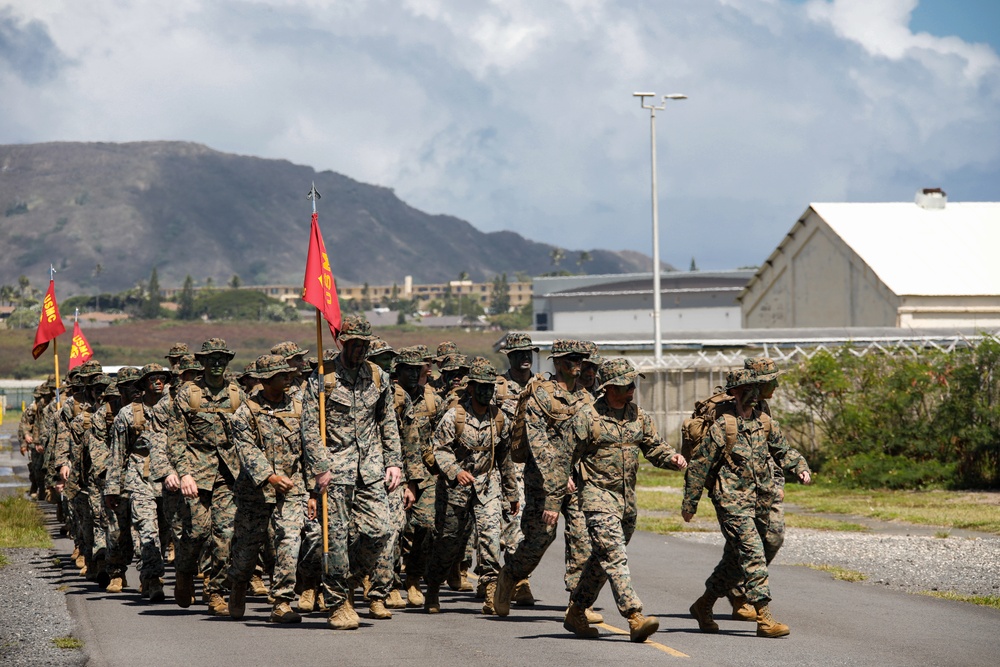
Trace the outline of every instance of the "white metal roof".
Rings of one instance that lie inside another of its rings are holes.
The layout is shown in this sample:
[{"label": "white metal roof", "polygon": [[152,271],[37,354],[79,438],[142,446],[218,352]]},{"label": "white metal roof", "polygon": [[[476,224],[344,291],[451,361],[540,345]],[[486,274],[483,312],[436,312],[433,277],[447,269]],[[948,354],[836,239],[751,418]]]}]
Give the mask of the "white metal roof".
[{"label": "white metal roof", "polygon": [[914,203],[815,203],[810,206],[868,265],[893,293],[900,296],[967,296],[1000,295],[1000,202],[948,202],[943,209],[925,209]]}]

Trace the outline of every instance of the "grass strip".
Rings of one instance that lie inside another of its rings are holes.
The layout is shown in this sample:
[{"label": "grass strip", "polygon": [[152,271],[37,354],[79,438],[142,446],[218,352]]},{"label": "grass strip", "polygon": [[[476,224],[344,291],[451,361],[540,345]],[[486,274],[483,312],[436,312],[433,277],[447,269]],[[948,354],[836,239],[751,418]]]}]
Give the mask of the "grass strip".
[{"label": "grass strip", "polygon": [[1000,609],[1000,596],[990,596],[970,595],[962,594],[951,591],[921,591],[920,594],[954,601],[969,603],[996,609]]},{"label": "grass strip", "polygon": [[33,501],[17,496],[11,496],[0,501],[0,547],[7,548],[53,548],[52,540],[44,526],[44,517],[41,511]]},{"label": "grass strip", "polygon": [[837,566],[825,564],[801,563],[795,563],[794,566],[801,566],[831,574],[837,580],[852,582],[859,582],[867,579],[867,575],[862,573]]},{"label": "grass strip", "polygon": [[84,645],[82,641],[74,637],[68,636],[63,637],[53,638],[51,641],[57,648],[67,650],[82,649]]}]

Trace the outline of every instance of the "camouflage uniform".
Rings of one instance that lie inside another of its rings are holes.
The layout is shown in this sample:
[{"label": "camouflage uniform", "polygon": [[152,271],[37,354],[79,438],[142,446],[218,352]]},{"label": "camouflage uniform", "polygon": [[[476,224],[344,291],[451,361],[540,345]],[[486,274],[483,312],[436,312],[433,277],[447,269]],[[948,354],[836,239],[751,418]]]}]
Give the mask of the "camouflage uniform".
[{"label": "camouflage uniform", "polygon": [[[595,404],[586,406],[575,415],[570,426],[571,439],[575,442],[574,462],[579,462],[578,489],[575,500],[583,513],[593,547],[572,597],[573,602],[583,609],[593,606],[605,582],[609,581],[619,612],[626,618],[642,610],[642,604],[632,587],[625,548],[635,529],[637,514],[635,487],[640,452],[657,467],[678,467],[671,461],[678,453],[659,437],[651,417],[633,402],[627,403],[620,413],[609,406],[603,395]],[[619,359],[604,363],[600,375],[607,383],[628,384],[638,375],[627,360]],[[566,477],[571,470],[568,466],[563,472]]]},{"label": "camouflage uniform", "polygon": [[[298,376],[293,382],[288,392],[292,397],[300,401],[304,398],[305,389],[308,379],[308,373],[309,369],[305,365],[305,356],[310,350],[299,348],[297,344],[292,341],[284,341],[273,346],[270,350],[270,354],[282,356],[297,372]],[[300,366],[297,362],[302,362]]]},{"label": "camouflage uniform", "polygon": [[[275,557],[270,593],[275,603],[290,602],[294,597],[297,567],[301,544],[301,535],[306,521],[308,494],[300,423],[302,404],[286,392],[278,403],[271,403],[261,391],[253,394],[233,415],[232,436],[242,466],[235,488],[236,509],[235,526],[230,553],[229,576],[233,582],[248,582],[253,574],[265,538],[271,543]],[[279,373],[293,372],[282,356],[264,355],[256,360],[254,378],[267,379]],[[268,481],[271,475],[288,477],[295,484],[289,492],[279,493]]]},{"label": "camouflage uniform", "polygon": [[[159,582],[165,572],[161,548],[158,506],[162,492],[160,483],[152,479],[150,473],[150,450],[163,445],[157,442],[165,436],[152,427],[152,407],[138,399],[120,410],[113,423],[113,434],[104,493],[108,496],[120,496],[123,490],[129,491],[131,520],[139,538],[140,578],[143,583]],[[157,373],[169,377],[158,364],[149,364],[142,369],[139,381],[150,375]]]},{"label": "camouflage uniform", "polygon": [[[428,590],[437,589],[451,567],[463,557],[466,544],[476,527],[477,574],[486,585],[496,581],[500,566],[501,502],[518,502],[514,469],[508,463],[510,424],[502,415],[498,407],[491,405],[485,415],[479,416],[473,410],[472,397],[467,393],[457,405],[447,410],[434,432],[432,443],[437,464],[441,471],[437,484],[437,524],[432,557],[426,575]],[[484,382],[495,383],[496,372],[484,358],[477,358],[472,364],[469,383]],[[464,470],[476,479],[469,487],[457,484],[457,475]],[[464,426],[460,435],[456,432],[456,419],[464,412]]]},{"label": "camouflage uniform", "polygon": [[116,386],[112,384],[105,393],[105,400],[95,412],[92,420],[90,449],[92,486],[97,490],[96,495],[101,499],[103,523],[107,553],[105,567],[109,578],[123,578],[134,555],[129,507],[130,499],[128,492],[120,489],[120,502],[115,509],[108,508],[102,499],[106,492],[106,484],[113,437],[115,432],[114,422],[117,412],[110,401],[119,393]]},{"label": "camouflage uniform", "polygon": [[[515,581],[528,577],[538,565],[545,551],[556,537],[558,527],[545,524],[542,517],[543,511],[561,512],[566,519],[566,588],[571,591],[575,588],[584,564],[590,556],[590,540],[587,534],[585,518],[576,505],[567,497],[566,476],[560,472],[572,459],[572,446],[566,442],[569,418],[584,406],[593,403],[592,395],[585,390],[567,391],[553,381],[534,386],[532,398],[527,405],[525,421],[530,450],[524,470],[525,505],[522,512],[521,527],[524,538],[514,553],[508,555],[505,566]],[[553,356],[587,353],[581,342],[572,340],[558,340],[553,342]]]},{"label": "camouflage uniform", "polygon": [[[755,407],[750,416],[720,416],[693,452],[686,478],[682,511],[695,514],[702,491],[707,488],[714,505],[726,544],[723,558],[706,582],[706,591],[716,598],[724,596],[730,589],[742,583],[745,588],[745,596],[751,604],[766,603],[771,599],[763,540],[769,528],[771,506],[775,492],[771,459],[790,474],[796,475],[809,469],[806,462],[796,451],[790,450],[777,424]],[[743,370],[730,373],[730,387],[754,382],[752,372]],[[726,419],[736,419],[736,441],[730,453],[726,452]],[[770,421],[770,438],[766,433],[765,421]]]},{"label": "camouflage uniform", "polygon": [[[236,511],[233,488],[240,471],[239,459],[229,437],[231,416],[246,399],[245,393],[232,381],[216,390],[209,386],[204,377],[184,384],[178,389],[171,414],[168,419],[164,469],[158,469],[156,476],[161,479],[172,472],[180,478],[191,475],[198,489],[198,497],[185,498],[175,521],[174,536],[179,536],[174,566],[178,572],[190,575],[198,571],[201,551],[206,545],[210,551],[208,566],[201,569],[208,577],[205,588],[209,594],[220,594],[228,588],[226,568]],[[234,353],[227,349],[224,340],[213,338],[203,344],[197,357],[204,357],[219,353],[233,357]]]},{"label": "camouflage uniform", "polygon": [[[301,423],[303,444],[309,456],[316,456],[308,462],[313,474],[331,473],[332,479],[327,489],[327,504],[329,552],[323,578],[324,597],[331,612],[335,613],[347,602],[351,575],[358,579],[371,574],[388,537],[388,510],[385,480],[387,468],[402,466],[398,429],[392,407],[392,385],[386,372],[366,361],[353,373],[343,366],[342,354],[335,359],[326,377],[312,375],[304,399]],[[348,316],[342,321],[341,340],[371,340],[370,324],[360,316]],[[322,447],[319,424],[319,397],[321,382],[325,393],[326,447]]]}]

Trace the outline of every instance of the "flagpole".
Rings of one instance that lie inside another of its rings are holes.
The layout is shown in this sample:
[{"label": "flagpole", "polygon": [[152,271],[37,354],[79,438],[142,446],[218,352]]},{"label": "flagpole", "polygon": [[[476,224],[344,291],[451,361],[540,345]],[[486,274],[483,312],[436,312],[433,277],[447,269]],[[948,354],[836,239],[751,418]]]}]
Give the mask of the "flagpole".
[{"label": "flagpole", "polygon": [[[54,356],[55,386],[57,409],[61,409],[60,375],[59,371],[58,342],[58,335],[52,339]],[[50,282],[54,282],[54,275],[56,272],[53,265],[50,264]]]},{"label": "flagpole", "polygon": [[[321,440],[321,446],[327,447],[325,409],[325,372],[322,327],[322,314],[319,308],[316,308],[316,326],[319,392],[319,424]],[[324,490],[321,499],[322,523],[323,557],[322,561],[324,573],[329,573],[329,537],[328,514],[328,490]],[[315,217],[317,211],[317,200],[320,196],[313,183],[307,198],[312,202],[312,212]]]}]

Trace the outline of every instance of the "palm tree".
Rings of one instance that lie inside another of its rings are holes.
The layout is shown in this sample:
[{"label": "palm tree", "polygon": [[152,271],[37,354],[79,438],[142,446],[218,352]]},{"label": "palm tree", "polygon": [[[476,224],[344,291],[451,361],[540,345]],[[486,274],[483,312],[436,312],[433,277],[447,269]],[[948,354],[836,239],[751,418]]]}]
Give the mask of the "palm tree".
[{"label": "palm tree", "polygon": [[561,262],[565,257],[565,251],[560,248],[555,248],[550,252],[550,256],[553,266],[558,267]]},{"label": "palm tree", "polygon": [[592,255],[587,251],[580,251],[578,257],[576,264],[580,269],[582,274],[583,271],[583,264],[586,262],[592,261]]},{"label": "palm tree", "polygon": [[12,305],[13,304],[13,300],[17,293],[16,288],[12,285],[4,285],[0,286],[0,305],[5,305],[3,304]]}]

